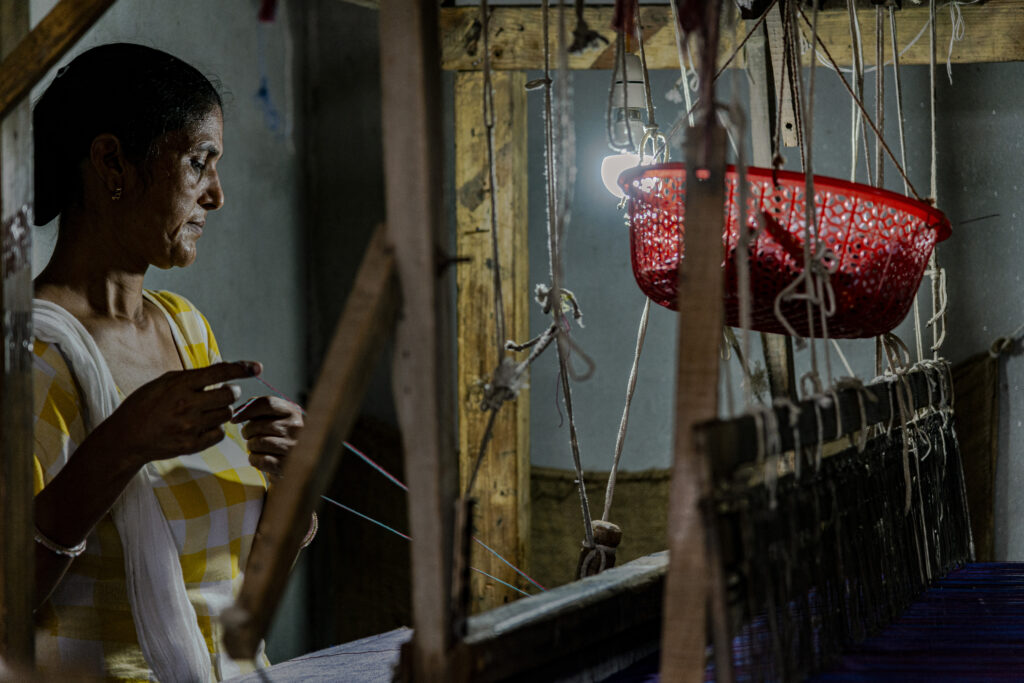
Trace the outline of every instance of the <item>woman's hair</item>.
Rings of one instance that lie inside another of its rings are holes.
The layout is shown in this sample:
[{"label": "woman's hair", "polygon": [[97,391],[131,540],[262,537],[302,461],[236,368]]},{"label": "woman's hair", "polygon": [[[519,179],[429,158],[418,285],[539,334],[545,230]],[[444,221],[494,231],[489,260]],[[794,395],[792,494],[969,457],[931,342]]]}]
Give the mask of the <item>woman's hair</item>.
[{"label": "woman's hair", "polygon": [[33,113],[35,161],[35,224],[46,224],[81,197],[80,162],[89,157],[92,140],[104,133],[117,136],[126,158],[143,167],[156,155],[158,141],[168,133],[186,129],[198,123],[215,108],[222,108],[222,100],[216,88],[206,76],[182,60],[159,50],[135,44],[115,43],[96,47],[84,52],[62,68],[37,103]]}]

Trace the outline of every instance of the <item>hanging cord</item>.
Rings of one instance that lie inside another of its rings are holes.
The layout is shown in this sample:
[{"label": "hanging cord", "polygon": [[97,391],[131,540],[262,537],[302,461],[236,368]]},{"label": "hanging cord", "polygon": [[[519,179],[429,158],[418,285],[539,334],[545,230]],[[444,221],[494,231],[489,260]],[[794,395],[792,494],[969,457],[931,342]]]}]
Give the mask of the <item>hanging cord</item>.
[{"label": "hanging cord", "polygon": [[[825,54],[829,62],[846,89],[855,102],[873,131],[879,138],[883,148],[897,169],[916,200],[923,201],[908,177],[904,169],[884,140],[877,128],[868,116],[863,104],[857,97],[842,73],[823,40],[818,36],[815,41]],[[800,14],[806,24],[810,27],[810,22],[801,9]]]},{"label": "hanging cord", "polygon": [[558,355],[560,384],[570,429],[570,442],[585,531],[585,548],[594,548],[594,534],[581,463],[578,433],[575,424],[568,364],[570,344],[561,298],[561,243],[568,218],[568,200],[571,191],[573,166],[571,154],[573,144],[569,103],[565,8],[564,4],[559,4],[558,47],[559,70],[558,105],[560,140],[558,155],[555,159],[553,128],[553,114],[550,92],[549,9],[548,0],[544,0],[542,7],[544,33],[545,71],[546,168],[549,184],[547,232],[548,231],[550,291],[555,295],[548,300],[556,327],[555,338]]},{"label": "hanging cord", "polygon": [[639,151],[641,164],[643,163],[648,143],[651,147],[651,157],[662,162],[666,160],[668,152],[668,146],[666,137],[660,133],[656,120],[649,74],[647,64],[645,46],[643,36],[643,28],[639,8],[638,0],[634,0],[634,26],[639,48],[647,117],[647,123],[644,128],[644,134],[641,140]]},{"label": "hanging cord", "polygon": [[[905,120],[903,106],[901,71],[899,61],[900,54],[897,48],[897,34],[895,6],[890,4],[888,9],[892,56],[893,71],[896,94],[897,118],[900,147],[900,156],[903,167],[907,169],[905,131]],[[915,294],[913,305],[915,341],[918,362],[924,360],[924,356],[920,314],[919,295]],[[910,195],[909,185],[904,180],[904,194]]]},{"label": "hanging cord", "polygon": [[951,32],[946,63],[947,76],[951,86],[953,82],[952,71],[952,53],[955,42],[962,40],[965,36],[966,28],[966,24],[963,18],[961,7],[963,5],[976,4],[980,0],[954,0],[949,3],[951,23]]},{"label": "hanging cord", "polygon": [[[884,67],[884,32],[883,21],[884,9],[882,5],[876,5],[875,10],[876,36],[876,74],[875,78],[876,84],[875,92],[876,104],[876,113],[875,122],[880,134],[879,139],[884,137],[884,125],[885,101],[884,94],[885,88]],[[876,140],[875,151],[875,187],[882,188],[884,184],[884,160],[881,145]]]},{"label": "hanging cord", "polygon": [[[716,72],[712,80],[712,84],[721,76],[761,25],[765,22],[769,12],[780,0],[772,0],[762,15],[750,29],[723,64]],[[702,103],[699,97],[692,105],[687,101],[688,110],[679,118],[675,122],[667,135],[667,139],[673,139],[679,132],[686,121],[690,121],[692,127],[693,115],[696,110]],[[680,40],[678,34],[678,19],[676,19],[677,45],[680,52],[680,68],[685,73],[682,51],[687,50],[684,38]],[[674,11],[676,2],[671,2]]]},{"label": "hanging cord", "polygon": [[492,251],[492,264],[497,357],[499,364],[504,354],[504,345],[506,339],[504,305],[502,290],[501,263],[499,256],[499,244],[497,220],[497,204],[496,200],[497,186],[496,157],[494,147],[494,130],[495,126],[492,78],[489,43],[489,20],[490,12],[487,0],[482,0],[480,5],[483,45],[483,115],[486,134],[488,160],[490,220]]},{"label": "hanging cord", "polygon": [[678,29],[679,23],[679,15],[676,1],[669,1],[673,19],[674,35],[681,76],[680,84],[682,91],[687,112],[685,118],[688,122],[690,127],[694,127],[693,106],[687,62],[692,66],[692,62],[688,57],[689,51],[684,44],[684,38]]},{"label": "hanging cord", "polygon": [[[628,382],[625,403],[617,435],[612,465],[607,482],[602,521],[609,521],[617,474],[626,435],[631,404],[635,390],[639,363],[648,324],[650,305],[650,300],[646,296],[637,334],[637,341]],[[640,147],[641,163],[649,140],[652,145],[652,156],[661,156],[663,161],[667,153],[667,140],[658,132],[646,58],[641,21],[638,3],[634,1],[635,30],[639,46],[647,113],[647,123]]]},{"label": "hanging cord", "polygon": [[[618,152],[631,152],[636,148],[628,118],[629,105],[628,92],[628,77],[626,65],[626,53],[622,34],[617,32],[615,42],[616,54],[609,89],[606,113],[606,133],[609,147]],[[622,109],[626,117],[625,124],[626,139],[623,143],[616,139],[612,117],[615,87],[619,73],[621,72],[621,76],[623,104]]]},{"label": "hanging cord", "polygon": [[[928,322],[933,332],[933,343],[931,347],[933,358],[938,359],[940,349],[946,335],[946,300],[945,271],[938,266],[936,248],[933,248],[929,261],[928,273],[931,279],[932,291],[932,315]],[[930,82],[930,140],[931,144],[930,183],[930,201],[934,207],[937,203],[937,170],[936,79],[935,75],[936,67],[936,0],[929,0],[930,22],[930,60],[929,64]]]},{"label": "hanging cord", "polygon": [[[781,310],[782,302],[789,300],[806,300],[807,335],[810,339],[811,370],[804,379],[811,379],[817,388],[814,393],[820,393],[820,380],[815,339],[815,305],[819,308],[822,333],[825,345],[826,374],[830,382],[832,374],[826,319],[835,312],[835,298],[830,279],[838,264],[835,256],[819,238],[817,229],[812,155],[813,133],[813,102],[816,70],[811,69],[808,99],[794,99],[794,112],[801,112],[808,125],[801,143],[806,187],[804,201],[805,216],[804,267],[800,274],[775,297],[774,314],[791,336],[800,336],[787,320]],[[796,8],[795,3],[787,3],[784,7],[784,43],[788,52],[793,53],[795,16]],[[789,62],[790,78],[799,85],[802,75],[796,64]],[[812,41],[817,38],[817,20],[818,2],[813,4]],[[772,165],[780,164],[780,160],[776,157]],[[781,138],[777,128],[777,142]],[[803,284],[803,293],[798,292]]]},{"label": "hanging cord", "polygon": [[616,440],[612,466],[607,483],[603,512],[601,521],[609,521],[610,512],[616,484],[617,473],[626,435],[631,404],[635,390],[637,378],[639,362],[643,347],[647,328],[650,308],[650,299],[645,297],[645,301],[637,335],[637,340],[631,369],[627,385],[626,400],[619,427]]},{"label": "hanging cord", "polygon": [[[854,0],[847,0],[853,60],[853,79],[855,97],[862,98],[864,78],[863,46],[859,20],[856,10]],[[851,102],[851,159],[850,182],[856,182],[856,174],[858,162],[858,145],[863,124],[861,115],[858,111],[855,102]]]}]

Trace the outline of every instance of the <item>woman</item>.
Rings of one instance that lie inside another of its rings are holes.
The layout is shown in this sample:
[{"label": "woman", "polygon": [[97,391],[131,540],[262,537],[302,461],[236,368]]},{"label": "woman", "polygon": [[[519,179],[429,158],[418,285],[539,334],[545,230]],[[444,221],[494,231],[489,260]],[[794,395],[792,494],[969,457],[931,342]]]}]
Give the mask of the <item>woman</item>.
[{"label": "woman", "polygon": [[185,267],[193,262],[208,213],[222,207],[225,198],[216,167],[222,153],[222,102],[214,86],[198,71],[171,55],[138,45],[116,44],[89,49],[62,69],[34,108],[36,224],[60,217],[58,239],[50,262],[35,281],[35,487],[37,618],[37,657],[40,668],[92,671],[114,680],[194,681],[226,678],[242,670],[221,651],[217,616],[232,600],[253,542],[267,484],[261,470],[276,474],[303,424],[297,406],[264,396],[232,416],[239,389],[224,382],[260,374],[258,362],[223,363],[206,319],[184,297],[142,288],[147,268]]}]

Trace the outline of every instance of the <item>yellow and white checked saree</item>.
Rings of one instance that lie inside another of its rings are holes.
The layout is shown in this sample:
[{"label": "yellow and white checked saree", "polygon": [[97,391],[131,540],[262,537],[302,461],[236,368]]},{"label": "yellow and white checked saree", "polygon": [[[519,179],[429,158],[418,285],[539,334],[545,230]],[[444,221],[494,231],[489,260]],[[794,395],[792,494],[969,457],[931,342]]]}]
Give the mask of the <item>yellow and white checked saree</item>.
[{"label": "yellow and white checked saree", "polygon": [[[249,465],[244,442],[236,425],[227,425],[227,439],[203,452],[155,462],[161,482],[153,488],[177,548],[187,592],[210,652],[212,674],[218,681],[251,669],[247,663],[234,662],[221,651],[220,628],[214,616],[229,605],[237,592],[259,518],[267,485],[262,473]],[[87,551],[75,560],[52,596],[37,614],[37,658],[40,669],[51,671],[58,669],[98,673],[111,680],[132,681],[154,680],[139,645],[126,589],[125,565],[120,538],[110,515],[105,516],[89,536]],[[36,340],[34,345],[35,491],[39,492],[58,472],[86,436],[82,400],[69,367],[57,346]],[[146,292],[146,298],[166,312],[183,365],[187,369],[203,367],[220,361],[219,351],[207,321],[185,298],[167,292]]]}]

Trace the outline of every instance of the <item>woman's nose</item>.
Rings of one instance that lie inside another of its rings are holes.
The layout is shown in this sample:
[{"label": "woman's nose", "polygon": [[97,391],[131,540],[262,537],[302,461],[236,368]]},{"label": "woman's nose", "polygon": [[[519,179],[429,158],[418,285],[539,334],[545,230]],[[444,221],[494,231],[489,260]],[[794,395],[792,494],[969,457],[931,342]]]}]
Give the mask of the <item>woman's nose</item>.
[{"label": "woman's nose", "polygon": [[214,171],[211,177],[205,193],[200,203],[206,210],[216,210],[222,207],[224,203],[224,193],[219,179],[219,175]]}]

